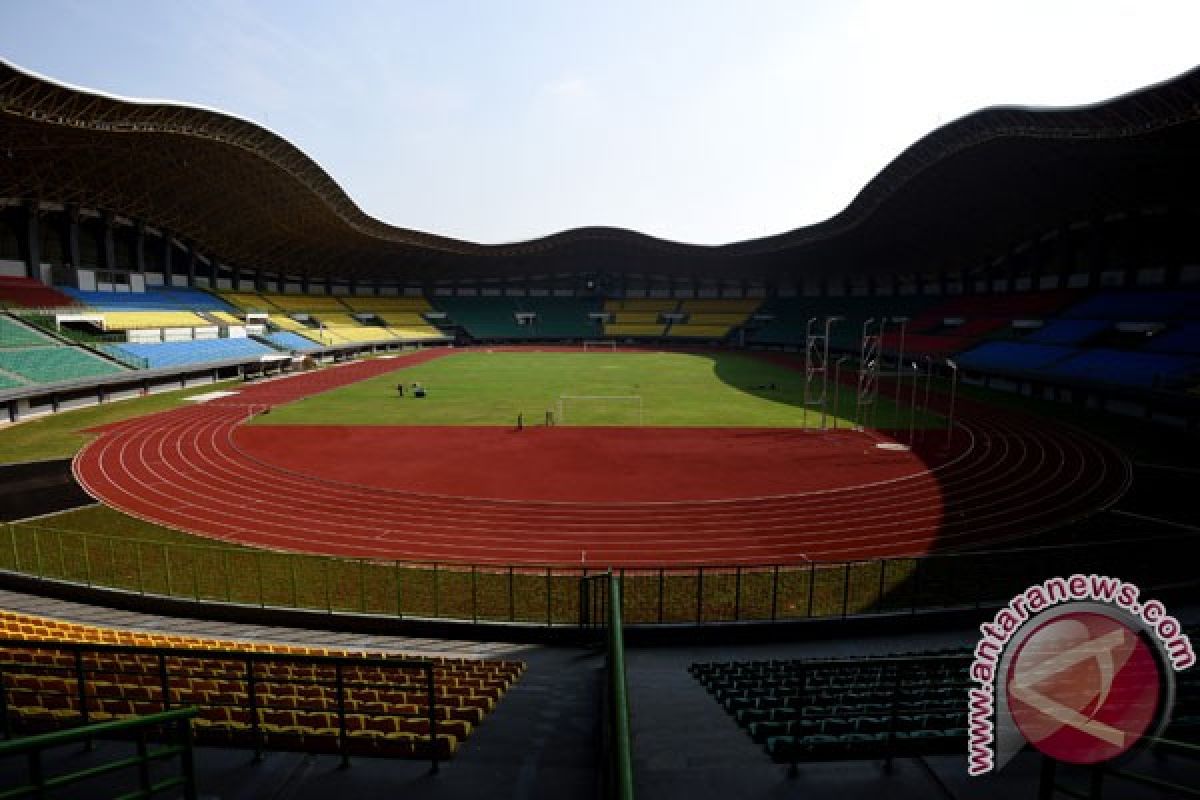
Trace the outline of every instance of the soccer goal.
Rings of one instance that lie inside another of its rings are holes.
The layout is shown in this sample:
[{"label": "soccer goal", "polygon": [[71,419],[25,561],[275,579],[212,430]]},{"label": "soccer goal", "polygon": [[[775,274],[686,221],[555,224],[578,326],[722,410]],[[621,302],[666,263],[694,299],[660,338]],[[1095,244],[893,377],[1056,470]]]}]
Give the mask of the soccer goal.
[{"label": "soccer goal", "polygon": [[565,425],[643,425],[643,404],[641,396],[583,396],[561,395],[557,402],[557,424]]},{"label": "soccer goal", "polygon": [[617,348],[617,342],[610,340],[595,340],[593,341],[585,341],[582,343],[584,352],[588,352],[596,350],[612,352],[616,352]]}]

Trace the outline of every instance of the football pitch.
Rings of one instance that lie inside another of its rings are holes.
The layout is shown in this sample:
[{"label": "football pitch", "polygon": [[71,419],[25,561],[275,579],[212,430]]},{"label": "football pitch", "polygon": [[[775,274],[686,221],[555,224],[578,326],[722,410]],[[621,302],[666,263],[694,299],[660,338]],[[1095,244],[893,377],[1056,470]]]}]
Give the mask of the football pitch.
[{"label": "football pitch", "polygon": [[[399,360],[395,372],[281,406],[255,420],[254,425],[448,425],[513,426],[520,414],[525,425],[544,425],[549,411],[555,424],[598,426],[780,427],[818,427],[821,421],[821,405],[805,405],[804,371],[739,353],[595,353],[473,351],[454,354],[406,367]],[[855,387],[844,385],[836,393],[831,374],[828,388],[827,425],[852,426],[856,418]],[[908,427],[911,411],[906,402],[898,409],[889,398],[881,397],[874,425],[883,429]],[[939,418],[917,410],[916,425],[940,424]],[[413,383],[425,388],[426,397],[413,396]],[[814,400],[820,393],[819,375],[810,393]],[[397,389],[398,383],[406,388],[402,397]]]}]

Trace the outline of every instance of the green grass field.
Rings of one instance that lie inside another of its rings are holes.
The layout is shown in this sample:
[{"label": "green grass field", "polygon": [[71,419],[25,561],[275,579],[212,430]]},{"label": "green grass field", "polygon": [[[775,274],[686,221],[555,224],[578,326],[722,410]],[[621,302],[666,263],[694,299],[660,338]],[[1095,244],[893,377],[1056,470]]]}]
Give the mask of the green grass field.
[{"label": "green grass field", "polygon": [[[820,424],[821,407],[804,405],[804,374],[745,354],[497,352],[469,352],[446,357],[286,405],[256,419],[253,424],[427,425],[512,425],[520,413],[527,424],[542,424],[549,409],[558,417],[560,396],[637,397],[641,400],[567,400],[558,424],[583,425],[639,425],[672,426],[814,427]],[[881,398],[876,427],[908,427],[909,408],[897,409],[887,398]],[[836,415],[841,426],[852,425],[855,414],[854,391],[842,386]],[[398,397],[396,385],[419,383],[429,392],[426,398]],[[917,425],[938,424],[938,418],[918,413]],[[828,414],[835,415],[832,380]]]}]

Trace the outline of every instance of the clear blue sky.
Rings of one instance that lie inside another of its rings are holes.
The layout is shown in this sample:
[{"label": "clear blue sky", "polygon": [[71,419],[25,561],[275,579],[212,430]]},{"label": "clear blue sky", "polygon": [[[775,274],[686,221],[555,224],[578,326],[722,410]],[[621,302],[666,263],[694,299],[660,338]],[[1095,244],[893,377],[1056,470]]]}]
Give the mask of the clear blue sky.
[{"label": "clear blue sky", "polygon": [[935,127],[980,107],[997,104],[1061,105],[1094,102],[1173,76],[1197,64],[1200,2],[1017,0],[995,2],[696,0],[547,0],[543,2],[232,0],[106,0],[0,0],[0,57],[55,79],[130,97],[175,99],[222,109],[267,125],[320,162],[366,212],[399,226],[486,242],[514,241],[583,225],[616,225],[683,241],[718,243],[771,234],[820,221],[843,208],[870,178],[905,147]]}]

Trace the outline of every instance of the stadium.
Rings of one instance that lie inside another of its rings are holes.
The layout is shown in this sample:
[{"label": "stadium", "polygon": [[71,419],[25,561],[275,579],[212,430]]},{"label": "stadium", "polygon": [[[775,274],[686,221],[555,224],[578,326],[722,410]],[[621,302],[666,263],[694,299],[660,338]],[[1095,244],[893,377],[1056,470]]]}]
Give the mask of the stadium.
[{"label": "stadium", "polygon": [[996,775],[968,778],[968,673],[980,628],[1026,587],[1058,575],[1118,576],[1195,622],[1196,452],[1200,413],[1200,70],[1085,108],[990,107],[935,129],[898,154],[833,218],[776,235],[717,246],[690,245],[616,228],[583,228],[495,246],[394,227],[363,212],[327,172],[289,141],[250,120],[187,104],[141,102],[64,84],[0,60],[0,595],[2,600],[0,796],[32,796],[53,772],[73,796],[291,797],[374,796],[809,796],[1157,798],[1199,796],[1200,679],[1184,668],[1147,701],[1141,748],[1100,764],[1051,755],[1015,714],[1027,745]]}]

